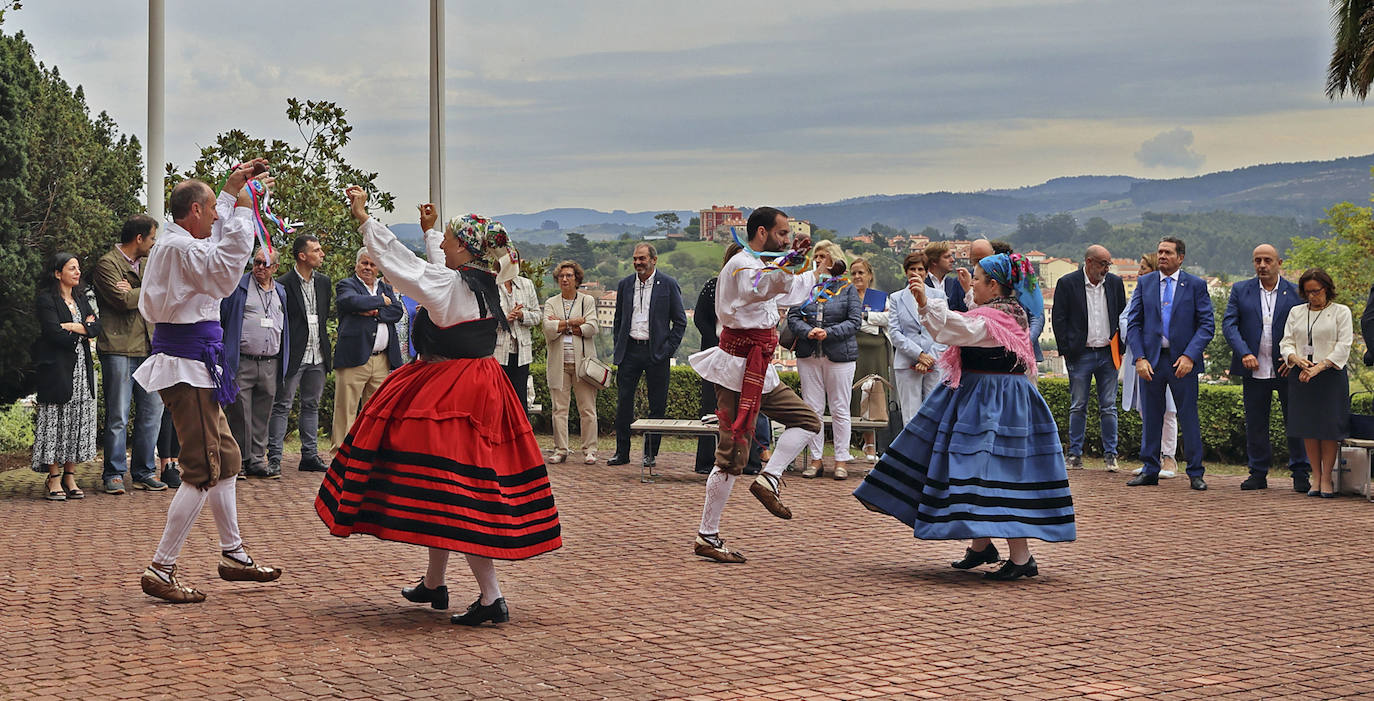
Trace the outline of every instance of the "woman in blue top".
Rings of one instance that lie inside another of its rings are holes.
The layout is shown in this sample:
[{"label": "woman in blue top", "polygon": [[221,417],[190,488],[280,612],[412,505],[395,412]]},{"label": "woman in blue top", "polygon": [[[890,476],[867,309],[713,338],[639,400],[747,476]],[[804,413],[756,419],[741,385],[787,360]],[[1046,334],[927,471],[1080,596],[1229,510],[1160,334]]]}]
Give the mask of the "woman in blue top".
[{"label": "woman in blue top", "polygon": [[[861,322],[856,336],[858,352],[854,377],[861,378],[876,375],[889,382],[894,350],[887,337],[889,323],[888,294],[873,287],[874,277],[872,267],[864,258],[856,257],[850,265],[849,272],[857,297],[862,301]],[[887,400],[887,385],[880,381],[872,380],[866,386],[853,387],[851,399],[852,413],[858,413],[864,419],[884,422],[888,421]],[[862,434],[865,458],[870,462],[877,462],[875,431],[867,431]],[[869,396],[869,403],[862,402],[866,391]]]}]

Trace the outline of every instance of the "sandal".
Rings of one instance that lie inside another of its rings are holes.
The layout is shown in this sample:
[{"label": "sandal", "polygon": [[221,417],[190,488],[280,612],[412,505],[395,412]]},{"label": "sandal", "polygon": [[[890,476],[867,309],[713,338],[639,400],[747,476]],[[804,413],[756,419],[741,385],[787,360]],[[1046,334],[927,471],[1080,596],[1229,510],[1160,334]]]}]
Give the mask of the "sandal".
[{"label": "sandal", "polygon": [[[45,499],[52,501],[65,501],[67,498],[65,492],[60,489],[61,485],[62,474],[49,474],[45,480],[45,488],[47,491]],[[53,489],[51,486],[51,481],[54,477],[59,479],[59,489]]]},{"label": "sandal", "polygon": [[72,476],[72,487],[68,488],[63,484],[61,485],[67,499],[83,499],[85,496],[84,492],[77,485],[75,472],[64,472],[62,476],[64,484],[67,476]]}]

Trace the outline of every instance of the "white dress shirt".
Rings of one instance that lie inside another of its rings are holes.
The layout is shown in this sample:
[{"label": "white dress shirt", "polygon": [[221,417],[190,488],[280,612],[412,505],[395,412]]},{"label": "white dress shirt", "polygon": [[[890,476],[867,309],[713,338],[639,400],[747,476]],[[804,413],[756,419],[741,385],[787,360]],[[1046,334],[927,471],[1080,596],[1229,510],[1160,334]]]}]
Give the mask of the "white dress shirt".
[{"label": "white dress shirt", "polygon": [[[148,256],[139,303],[139,311],[149,323],[189,324],[220,319],[220,301],[235,291],[251,254],[253,243],[252,213],[248,207],[235,207],[236,197],[221,192],[216,201],[216,210],[219,215],[207,239],[196,239],[177,223],[168,223]],[[153,392],[182,383],[199,388],[214,388],[214,383],[202,361],[158,353],[150,356],[134,373],[134,378],[146,391]]]},{"label": "white dress shirt", "polygon": [[1272,328],[1277,298],[1278,281],[1276,280],[1273,290],[1266,290],[1262,282],[1259,287],[1261,315],[1261,332],[1258,351],[1256,355],[1258,367],[1252,374],[1253,379],[1271,379],[1275,377],[1272,349],[1273,345]]},{"label": "white dress shirt", "polygon": [[323,360],[320,351],[320,340],[319,336],[324,320],[319,318],[317,300],[312,271],[312,277],[308,279],[301,275],[298,267],[293,266],[292,270],[298,278],[301,289],[307,327],[307,334],[306,345],[301,361],[302,365],[322,364]]},{"label": "white dress shirt", "polygon": [[1110,341],[1110,325],[1105,294],[1105,276],[1095,285],[1091,283],[1085,274],[1084,283],[1086,296],[1087,318],[1087,329],[1085,344],[1087,348],[1100,348],[1108,345]]},{"label": "white dress shirt", "polygon": [[630,329],[630,338],[637,340],[649,340],[649,308],[656,278],[656,271],[646,279],[640,280],[637,275],[633,282],[634,288]]},{"label": "white dress shirt", "polygon": [[[388,324],[379,321],[373,347],[371,352],[374,354],[387,351],[389,339],[389,331]],[[368,291],[371,296],[378,296],[378,286],[375,281],[371,286],[364,282],[359,277],[359,282],[361,282]]]},{"label": "white dress shirt", "polygon": [[[1176,270],[1173,274],[1165,276],[1161,272],[1159,284],[1159,296],[1161,308],[1161,321],[1164,317],[1163,312],[1163,308],[1165,297],[1165,281],[1172,278],[1173,299],[1176,300],[1179,292],[1179,270]],[[1169,329],[1163,328],[1161,331],[1161,339],[1160,343],[1162,348],[1170,348],[1170,343],[1168,335]],[[1172,319],[1173,310],[1171,310],[1170,319]],[[1172,299],[1170,303],[1172,306]]]},{"label": "white dress shirt", "polygon": [[[778,305],[790,306],[807,300],[816,281],[815,271],[810,271],[797,275],[778,270],[760,274],[756,283],[755,276],[765,263],[742,250],[727,262],[718,278],[715,304],[718,320],[722,327],[744,330],[777,328],[779,320]],[[703,379],[735,392],[740,392],[746,363],[745,358],[735,356],[716,346],[691,355],[688,362]],[[763,389],[765,394],[776,388],[780,381],[771,363],[767,367]]]}]

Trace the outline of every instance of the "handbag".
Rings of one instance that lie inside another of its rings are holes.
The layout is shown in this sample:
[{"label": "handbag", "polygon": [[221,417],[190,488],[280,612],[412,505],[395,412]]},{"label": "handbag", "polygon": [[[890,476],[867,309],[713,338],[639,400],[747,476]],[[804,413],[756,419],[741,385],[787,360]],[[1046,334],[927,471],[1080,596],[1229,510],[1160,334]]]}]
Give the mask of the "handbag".
[{"label": "handbag", "polygon": [[577,368],[579,378],[593,385],[599,390],[608,388],[612,383],[613,374],[610,366],[594,357],[585,357]]},{"label": "handbag", "polygon": [[779,347],[780,346],[789,350],[794,350],[798,338],[791,328],[786,314],[782,314],[777,331]]}]

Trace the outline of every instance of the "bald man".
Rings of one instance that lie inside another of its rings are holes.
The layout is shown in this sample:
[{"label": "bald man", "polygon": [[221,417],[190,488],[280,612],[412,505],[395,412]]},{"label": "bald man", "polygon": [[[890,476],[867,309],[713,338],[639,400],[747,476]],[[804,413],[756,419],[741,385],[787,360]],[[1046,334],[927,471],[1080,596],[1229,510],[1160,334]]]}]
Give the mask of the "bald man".
[{"label": "bald man", "polygon": [[1063,276],[1055,286],[1052,311],[1052,327],[1058,348],[1065,361],[1070,383],[1069,438],[1066,461],[1068,468],[1081,468],[1086,428],[1087,405],[1091,386],[1095,380],[1103,452],[1108,470],[1115,471],[1117,467],[1117,370],[1111,347],[1112,339],[1118,332],[1119,319],[1126,303],[1124,285],[1120,277],[1109,272],[1112,261],[1109,251],[1104,246],[1092,245],[1086,250],[1082,269]]},{"label": "bald man", "polygon": [[[964,294],[961,311],[966,311],[976,306],[973,300],[972,283],[972,270],[983,258],[997,254],[1010,254],[1014,252],[1013,247],[1003,240],[991,241],[985,238],[979,238],[972,242],[969,249],[970,269],[958,269],[958,279]],[[1034,315],[1028,308],[1030,339],[1036,362],[1040,363],[1044,359],[1039,339],[1046,323],[1043,313]],[[955,310],[954,299],[950,297],[950,308]]]},{"label": "bald man", "polygon": [[[1288,397],[1285,365],[1278,350],[1290,309],[1303,303],[1295,284],[1281,277],[1282,260],[1274,246],[1264,243],[1253,250],[1252,259],[1256,277],[1235,283],[1232,287],[1221,329],[1232,350],[1231,374],[1242,378],[1249,476],[1241,485],[1242,491],[1265,489],[1273,452],[1269,429],[1273,393],[1277,391],[1285,423],[1287,418]],[[1310,488],[1310,468],[1301,439],[1288,438],[1289,463],[1295,491],[1305,494]]]}]

